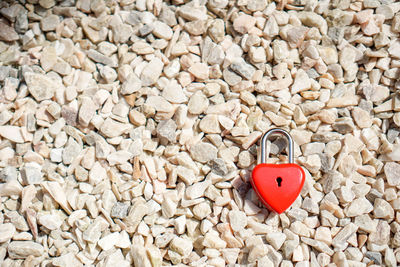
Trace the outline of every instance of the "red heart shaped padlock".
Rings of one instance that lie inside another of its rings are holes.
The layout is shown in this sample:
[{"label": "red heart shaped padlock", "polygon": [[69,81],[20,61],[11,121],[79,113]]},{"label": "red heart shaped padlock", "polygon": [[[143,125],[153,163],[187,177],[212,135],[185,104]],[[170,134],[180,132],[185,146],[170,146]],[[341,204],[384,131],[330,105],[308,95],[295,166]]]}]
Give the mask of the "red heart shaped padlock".
[{"label": "red heart shaped padlock", "polygon": [[[305,174],[303,169],[298,165],[293,163],[293,141],[288,132],[281,129],[272,129],[264,134],[261,143],[261,164],[258,164],[254,169],[252,173],[251,183],[255,191],[264,205],[271,210],[273,210],[280,214],[290,207],[291,205],[296,199],[300,193],[305,181]],[[269,135],[274,133],[280,133],[286,136],[289,142],[289,164],[266,164],[265,146]]]}]

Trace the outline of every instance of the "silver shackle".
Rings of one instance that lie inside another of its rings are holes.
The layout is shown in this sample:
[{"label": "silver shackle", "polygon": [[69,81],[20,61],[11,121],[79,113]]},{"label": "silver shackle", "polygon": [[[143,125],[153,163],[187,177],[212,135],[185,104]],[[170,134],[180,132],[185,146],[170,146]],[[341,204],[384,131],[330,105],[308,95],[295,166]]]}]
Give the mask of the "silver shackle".
[{"label": "silver shackle", "polygon": [[288,153],[289,163],[293,163],[293,140],[289,133],[282,129],[276,128],[268,131],[264,134],[261,140],[261,163],[266,163],[266,158],[267,160],[266,153],[266,146],[268,138],[271,134],[273,134],[278,133],[283,135],[287,138],[288,142]]}]

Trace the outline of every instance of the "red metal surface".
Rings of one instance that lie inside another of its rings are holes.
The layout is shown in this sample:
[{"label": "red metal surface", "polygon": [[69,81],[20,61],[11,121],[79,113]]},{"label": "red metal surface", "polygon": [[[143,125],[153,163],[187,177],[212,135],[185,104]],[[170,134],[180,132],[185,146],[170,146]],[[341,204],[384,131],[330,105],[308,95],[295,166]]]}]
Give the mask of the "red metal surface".
[{"label": "red metal surface", "polygon": [[[303,169],[299,165],[291,163],[285,164],[269,164],[263,163],[257,165],[252,172],[251,182],[254,189],[265,206],[271,210],[273,210],[280,214],[290,207],[291,205],[296,199],[300,193],[305,181],[305,174]],[[277,180],[280,176],[280,182]]]}]

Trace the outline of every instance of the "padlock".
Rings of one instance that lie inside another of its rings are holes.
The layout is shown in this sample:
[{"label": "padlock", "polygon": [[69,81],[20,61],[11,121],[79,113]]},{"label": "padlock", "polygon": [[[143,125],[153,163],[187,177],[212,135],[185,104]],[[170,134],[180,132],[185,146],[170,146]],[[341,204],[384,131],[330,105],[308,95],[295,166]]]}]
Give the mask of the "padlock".
[{"label": "padlock", "polygon": [[[252,172],[251,183],[255,192],[256,192],[261,201],[268,209],[273,210],[280,214],[289,208],[296,199],[300,193],[304,184],[305,178],[304,170],[298,165],[293,162],[293,140],[288,132],[282,129],[271,129],[265,133],[261,140],[261,163],[257,165]],[[269,135],[277,133],[284,135],[288,141],[288,153],[289,163],[281,164],[270,164],[266,163],[267,156],[266,153],[266,146]]]}]

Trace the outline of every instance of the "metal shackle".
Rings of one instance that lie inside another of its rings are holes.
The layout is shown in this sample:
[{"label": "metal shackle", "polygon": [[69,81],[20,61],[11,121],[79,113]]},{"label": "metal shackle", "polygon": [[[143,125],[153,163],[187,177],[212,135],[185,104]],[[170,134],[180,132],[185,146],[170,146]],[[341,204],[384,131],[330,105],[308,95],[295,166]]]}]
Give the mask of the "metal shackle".
[{"label": "metal shackle", "polygon": [[283,135],[287,138],[288,142],[288,153],[289,163],[293,163],[293,140],[289,133],[282,129],[276,128],[268,131],[264,134],[261,140],[261,163],[266,163],[266,146],[268,138],[271,134],[273,134],[278,133]]}]

